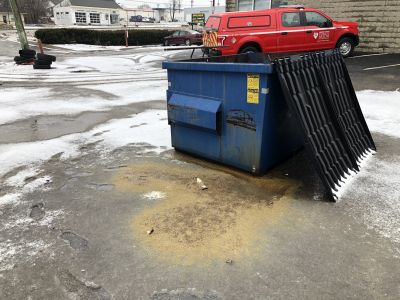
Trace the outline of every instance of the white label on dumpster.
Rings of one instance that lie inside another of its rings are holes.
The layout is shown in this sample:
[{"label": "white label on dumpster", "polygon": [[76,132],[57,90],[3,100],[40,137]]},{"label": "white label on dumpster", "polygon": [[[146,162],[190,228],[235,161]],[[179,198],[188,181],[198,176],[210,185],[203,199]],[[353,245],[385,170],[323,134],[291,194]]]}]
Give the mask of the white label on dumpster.
[{"label": "white label on dumpster", "polygon": [[259,86],[260,78],[259,74],[247,74],[247,103],[259,104]]}]

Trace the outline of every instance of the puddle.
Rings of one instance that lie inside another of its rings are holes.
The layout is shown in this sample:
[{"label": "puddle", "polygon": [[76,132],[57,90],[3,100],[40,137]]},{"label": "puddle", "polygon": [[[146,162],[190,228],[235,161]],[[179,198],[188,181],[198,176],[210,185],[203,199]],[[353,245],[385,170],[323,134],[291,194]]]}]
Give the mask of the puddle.
[{"label": "puddle", "polygon": [[[113,180],[116,190],[146,194],[157,191],[166,195],[162,198],[133,217],[130,224],[133,238],[141,243],[147,251],[160,259],[174,264],[187,265],[209,263],[216,260],[223,262],[252,256],[260,250],[265,241],[265,230],[267,226],[275,224],[289,213],[288,207],[290,203],[286,198],[291,197],[299,185],[298,183],[286,178],[258,178],[248,175],[244,175],[240,178],[217,170],[212,170],[193,165],[185,165],[165,161],[134,164],[122,169],[114,176]],[[200,189],[196,180],[199,176],[208,187],[207,191]],[[151,229],[155,229],[150,236],[148,233]]]}]

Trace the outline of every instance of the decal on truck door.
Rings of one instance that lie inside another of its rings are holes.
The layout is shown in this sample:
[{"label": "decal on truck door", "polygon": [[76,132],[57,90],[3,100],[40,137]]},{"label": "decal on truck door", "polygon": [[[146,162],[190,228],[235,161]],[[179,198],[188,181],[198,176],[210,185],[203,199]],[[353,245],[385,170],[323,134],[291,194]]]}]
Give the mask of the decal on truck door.
[{"label": "decal on truck door", "polygon": [[313,35],[314,39],[317,40],[317,39],[322,40],[329,40],[330,34],[330,32],[328,31],[322,31],[320,32],[315,32]]}]

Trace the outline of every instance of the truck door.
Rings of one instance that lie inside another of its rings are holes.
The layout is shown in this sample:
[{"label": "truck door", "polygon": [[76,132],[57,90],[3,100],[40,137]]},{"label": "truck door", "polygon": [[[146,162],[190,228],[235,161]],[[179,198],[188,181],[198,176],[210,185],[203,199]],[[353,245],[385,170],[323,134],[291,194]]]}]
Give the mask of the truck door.
[{"label": "truck door", "polygon": [[305,31],[301,21],[300,11],[294,12],[281,12],[280,17],[277,22],[280,29],[278,32],[278,52],[287,52],[304,51],[305,37]]},{"label": "truck door", "polygon": [[315,50],[335,48],[334,41],[335,30],[333,27],[333,22],[321,14],[317,12],[311,11],[303,12],[305,20],[305,27],[306,33],[305,42],[306,50],[310,51]]}]

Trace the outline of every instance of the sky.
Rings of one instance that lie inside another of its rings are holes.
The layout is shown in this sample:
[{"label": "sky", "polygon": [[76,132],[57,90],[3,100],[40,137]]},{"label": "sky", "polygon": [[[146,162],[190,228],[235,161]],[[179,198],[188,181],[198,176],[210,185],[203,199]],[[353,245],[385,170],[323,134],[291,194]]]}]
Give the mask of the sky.
[{"label": "sky", "polygon": [[[127,7],[136,7],[141,4],[148,4],[153,7],[157,7],[157,4],[168,4],[172,1],[170,0],[116,0],[116,2]],[[202,6],[210,6],[211,4],[211,0],[193,0],[193,6],[197,7]],[[182,6],[185,7],[190,7],[191,5],[191,0],[181,0]],[[221,5],[225,5],[225,0],[215,0],[215,4],[221,3],[219,4]]]}]

